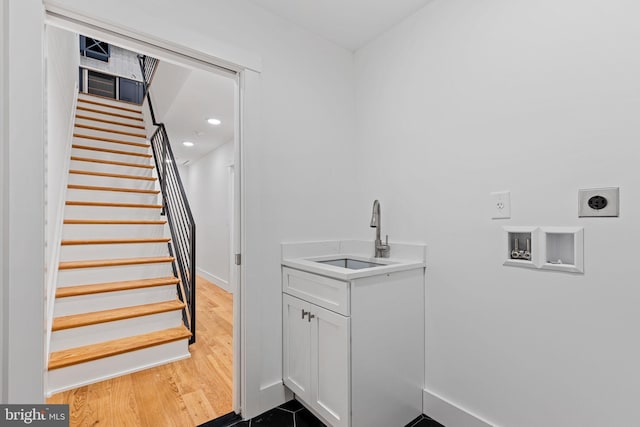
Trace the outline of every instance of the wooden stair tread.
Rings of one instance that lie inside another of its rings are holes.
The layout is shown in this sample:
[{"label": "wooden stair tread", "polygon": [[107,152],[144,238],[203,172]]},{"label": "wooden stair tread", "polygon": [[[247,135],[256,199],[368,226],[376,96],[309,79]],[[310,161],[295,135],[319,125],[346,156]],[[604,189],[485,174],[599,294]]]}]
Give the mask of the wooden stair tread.
[{"label": "wooden stair tread", "polygon": [[[129,112],[140,114],[142,114],[141,110],[139,109],[133,109],[120,106],[102,102],[87,99],[80,97],[79,96],[78,101],[79,102],[80,102],[99,106],[111,108]],[[113,100],[116,101],[118,100]]]},{"label": "wooden stair tread", "polygon": [[48,369],[53,370],[112,356],[143,349],[163,344],[190,338],[192,334],[183,326],[172,328],[145,334],[88,345],[51,353],[49,360]]},{"label": "wooden stair tread", "polygon": [[124,258],[101,260],[66,261],[59,263],[59,270],[75,269],[82,268],[106,267],[117,266],[160,263],[169,263],[174,261],[174,257],[168,256],[162,257],[154,257],[132,258]]},{"label": "wooden stair tread", "polygon": [[161,190],[150,190],[130,188],[118,187],[113,187],[93,186],[85,185],[69,184],[67,187],[70,189],[98,191],[127,192],[133,193],[150,194],[159,194]]},{"label": "wooden stair tread", "polygon": [[158,179],[154,177],[141,176],[124,174],[118,174],[103,172],[99,172],[89,171],[70,169],[69,172],[71,174],[77,174],[86,175],[107,177],[128,179],[132,179],[150,181],[155,181]]},{"label": "wooden stair tread", "polygon": [[85,107],[79,105],[75,108],[78,110],[91,112],[95,113],[108,115],[121,118],[133,120],[143,122],[143,118],[141,117],[133,117],[128,115],[115,113],[113,112],[105,111],[93,108]]},{"label": "wooden stair tread", "polygon": [[126,104],[137,107],[141,107],[141,104],[139,103],[134,102],[125,100],[117,99],[117,100],[111,97],[109,97],[93,93],[83,92],[79,92],[78,97],[79,99],[84,98],[86,99],[88,97],[107,100],[114,101],[119,103]]},{"label": "wooden stair tread", "polygon": [[52,332],[57,331],[109,322],[139,317],[167,312],[180,310],[184,308],[185,304],[177,299],[173,301],[168,301],[114,309],[58,317],[53,320]]},{"label": "wooden stair tread", "polygon": [[68,206],[84,206],[107,207],[115,207],[132,208],[155,209],[159,209],[163,207],[162,205],[158,204],[148,204],[130,203],[108,202],[81,201],[67,201],[64,203]]},{"label": "wooden stair tread", "polygon": [[133,220],[125,219],[64,219],[64,224],[85,225],[105,224],[110,225],[162,225],[166,224],[166,220],[147,220],[131,219]]},{"label": "wooden stair tread", "polygon": [[75,133],[74,131],[73,137],[76,138],[87,139],[99,141],[125,145],[137,147],[142,148],[150,148],[149,144],[130,141],[125,141],[117,139],[98,136]]},{"label": "wooden stair tread", "polygon": [[102,123],[110,124],[128,127],[144,130],[145,130],[145,126],[141,125],[137,125],[119,122],[114,120],[110,120],[99,118],[77,114],[75,115],[76,119],[80,119],[94,121]]},{"label": "wooden stair tread", "polygon": [[59,287],[56,291],[56,298],[61,298],[111,292],[130,290],[153,287],[171,285],[175,285],[179,283],[179,279],[172,277],[166,277],[164,278],[157,278],[127,281],[103,283],[84,285],[80,285],[65,287]]},{"label": "wooden stair tread", "polygon": [[129,244],[152,243],[168,243],[171,239],[167,237],[163,237],[161,238],[133,238],[111,239],[84,239],[64,240],[60,241],[62,246],[85,245],[115,244]]},{"label": "wooden stair tread", "polygon": [[72,144],[72,148],[87,150],[103,152],[109,153],[126,155],[150,158],[153,156],[147,153],[139,153],[117,150],[109,149],[82,145],[76,144]]},{"label": "wooden stair tread", "polygon": [[142,138],[146,138],[145,134],[130,132],[114,129],[110,129],[101,127],[82,124],[76,123],[74,127],[79,128],[93,130],[103,132],[113,133]]},{"label": "wooden stair tread", "polygon": [[154,166],[146,164],[139,164],[124,162],[115,161],[99,159],[90,158],[74,156],[71,156],[71,160],[86,162],[107,164],[130,167],[135,167],[149,169],[153,169]]}]

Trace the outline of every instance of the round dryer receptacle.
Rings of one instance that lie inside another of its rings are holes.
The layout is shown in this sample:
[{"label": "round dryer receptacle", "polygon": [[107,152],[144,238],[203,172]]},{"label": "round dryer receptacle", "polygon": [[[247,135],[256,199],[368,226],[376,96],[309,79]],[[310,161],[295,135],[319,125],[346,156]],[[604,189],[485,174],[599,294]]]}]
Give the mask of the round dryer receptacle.
[{"label": "round dryer receptacle", "polygon": [[593,209],[595,210],[599,210],[603,209],[607,206],[608,202],[606,198],[602,196],[598,195],[591,197],[588,201],[588,206]]}]

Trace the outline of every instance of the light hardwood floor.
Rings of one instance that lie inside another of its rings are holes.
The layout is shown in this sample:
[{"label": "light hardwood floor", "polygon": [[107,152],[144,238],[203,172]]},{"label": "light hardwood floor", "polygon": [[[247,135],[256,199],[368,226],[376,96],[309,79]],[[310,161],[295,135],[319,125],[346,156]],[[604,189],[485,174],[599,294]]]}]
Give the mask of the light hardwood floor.
[{"label": "light hardwood floor", "polygon": [[80,426],[123,427],[186,427],[195,426],[232,411],[232,376],[233,296],[198,276],[196,288],[197,292],[197,342],[190,346],[191,358],[143,371],[53,395],[47,402],[53,404],[65,403],[70,405],[70,427]]}]

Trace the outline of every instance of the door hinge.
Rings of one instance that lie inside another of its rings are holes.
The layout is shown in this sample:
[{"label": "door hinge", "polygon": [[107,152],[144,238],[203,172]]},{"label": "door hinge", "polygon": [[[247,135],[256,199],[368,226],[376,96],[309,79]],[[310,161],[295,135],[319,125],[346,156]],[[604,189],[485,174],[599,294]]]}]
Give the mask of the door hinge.
[{"label": "door hinge", "polygon": [[235,254],[235,265],[241,265],[241,255],[242,254],[239,253]]}]

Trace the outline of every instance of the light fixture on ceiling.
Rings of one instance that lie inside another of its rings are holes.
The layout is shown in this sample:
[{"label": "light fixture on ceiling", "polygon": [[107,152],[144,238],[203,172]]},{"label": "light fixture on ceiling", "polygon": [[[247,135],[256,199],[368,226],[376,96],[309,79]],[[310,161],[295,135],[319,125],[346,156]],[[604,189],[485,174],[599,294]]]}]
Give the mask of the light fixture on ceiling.
[{"label": "light fixture on ceiling", "polygon": [[210,118],[206,121],[210,124],[216,126],[221,124],[221,122],[219,119],[211,118]]},{"label": "light fixture on ceiling", "polygon": [[189,147],[193,147],[195,144],[192,142],[188,141],[184,141],[183,144],[184,146]]}]

